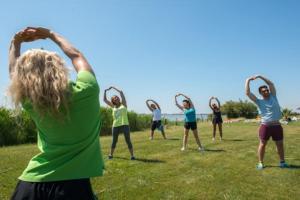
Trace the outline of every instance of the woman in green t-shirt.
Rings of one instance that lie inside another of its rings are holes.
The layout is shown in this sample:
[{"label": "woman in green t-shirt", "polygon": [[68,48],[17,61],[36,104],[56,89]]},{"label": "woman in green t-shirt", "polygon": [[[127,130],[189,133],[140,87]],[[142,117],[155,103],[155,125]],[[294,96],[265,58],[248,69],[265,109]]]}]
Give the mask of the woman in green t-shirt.
[{"label": "woman in green t-shirt", "polygon": [[[113,158],[113,154],[115,150],[118,139],[119,134],[123,132],[124,134],[125,140],[127,144],[129,151],[131,155],[131,160],[135,160],[134,154],[133,152],[133,148],[130,137],[130,130],[127,111],[127,104],[126,99],[123,92],[115,87],[111,87],[107,89],[106,89],[104,93],[104,102],[112,108],[113,114],[112,112],[113,117],[112,134],[113,139],[111,147],[111,150],[109,155],[108,158],[111,159]],[[120,95],[122,100],[121,102],[120,99],[117,95],[112,96],[110,102],[107,98],[107,92],[112,89],[116,90]]]},{"label": "woman in green t-shirt", "polygon": [[[9,67],[11,82],[9,89],[13,101],[19,110],[22,108],[28,113],[35,123],[38,133],[38,147],[40,152],[31,159],[27,167],[19,178],[19,182],[11,199],[16,200],[22,199],[39,200],[65,199],[80,200],[84,199],[91,200],[95,198],[91,188],[90,177],[102,176],[104,167],[99,140],[100,118],[99,87],[93,71],[83,54],[70,44],[66,39],[54,32],[44,28],[29,27],[17,33],[12,40],[9,53]],[[77,79],[75,82],[69,81],[68,72],[63,60],[57,53],[39,49],[32,49],[20,54],[21,43],[34,41],[40,39],[49,39],[58,45],[61,49],[70,59],[77,73]]]}]

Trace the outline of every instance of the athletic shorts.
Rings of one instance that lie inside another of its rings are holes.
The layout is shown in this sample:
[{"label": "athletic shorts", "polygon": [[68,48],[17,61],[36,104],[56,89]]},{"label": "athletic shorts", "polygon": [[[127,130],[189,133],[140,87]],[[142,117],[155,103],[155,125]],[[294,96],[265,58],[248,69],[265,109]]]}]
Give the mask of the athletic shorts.
[{"label": "athletic shorts", "polygon": [[89,179],[80,179],[78,180],[57,181],[53,182],[33,182],[19,181],[17,185],[13,195],[12,194],[11,200],[67,200],[96,200],[97,198],[93,193],[90,181]]},{"label": "athletic shorts", "polygon": [[268,125],[262,124],[259,129],[259,138],[262,140],[268,141],[270,138],[271,136],[273,141],[279,141],[283,140],[283,129],[281,125]]},{"label": "athletic shorts", "polygon": [[161,120],[157,120],[159,121],[152,121],[151,130],[154,131],[156,129],[162,130],[162,124]]},{"label": "athletic shorts", "polygon": [[223,122],[222,118],[216,117],[217,118],[213,118],[212,123],[214,124],[218,124],[223,123]]},{"label": "athletic shorts", "polygon": [[185,123],[184,125],[185,129],[191,130],[189,129],[193,130],[196,130],[197,128],[197,122],[185,122]]}]

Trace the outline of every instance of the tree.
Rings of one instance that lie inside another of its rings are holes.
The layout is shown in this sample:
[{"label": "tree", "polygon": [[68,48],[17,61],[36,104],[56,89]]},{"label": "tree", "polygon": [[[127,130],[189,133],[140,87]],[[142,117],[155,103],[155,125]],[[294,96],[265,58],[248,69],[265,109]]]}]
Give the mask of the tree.
[{"label": "tree", "polygon": [[248,101],[243,101],[241,100],[236,102],[234,101],[227,101],[222,107],[222,112],[227,115],[228,118],[233,118],[244,117],[248,119],[255,118],[258,114],[257,107],[252,103]]}]

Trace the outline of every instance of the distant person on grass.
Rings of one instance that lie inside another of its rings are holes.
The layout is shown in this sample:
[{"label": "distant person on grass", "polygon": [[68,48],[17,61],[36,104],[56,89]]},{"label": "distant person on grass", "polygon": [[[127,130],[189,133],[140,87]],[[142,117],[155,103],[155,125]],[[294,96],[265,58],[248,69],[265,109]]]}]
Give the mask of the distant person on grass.
[{"label": "distant person on grass", "polygon": [[[175,103],[178,108],[182,111],[183,111],[185,116],[184,133],[183,142],[183,146],[180,150],[185,151],[187,148],[187,143],[189,134],[189,130],[192,130],[195,138],[198,145],[198,149],[199,151],[203,151],[204,149],[201,144],[198,134],[197,124],[196,113],[193,102],[191,100],[188,96],[185,95],[180,93],[175,96]],[[179,104],[177,99],[179,96],[183,96],[185,98],[183,101],[182,105]]]},{"label": "distant person on grass", "polygon": [[[133,151],[133,147],[130,136],[130,130],[128,117],[127,108],[127,104],[126,99],[123,92],[115,87],[111,87],[107,89],[106,89],[104,93],[104,102],[112,108],[113,114],[112,136],[112,142],[111,149],[110,153],[108,157],[109,159],[113,159],[113,155],[115,150],[118,139],[120,133],[124,133],[125,140],[127,144],[129,151],[131,155],[131,160],[135,160],[134,154]],[[112,89],[113,89],[119,93],[121,97],[122,100],[120,100],[119,96],[115,95],[111,97],[111,101],[110,102],[107,98],[107,92]]]},{"label": "distant person on grass", "polygon": [[[100,119],[99,88],[96,78],[92,69],[84,55],[73,46],[63,37],[54,32],[44,28],[27,28],[15,34],[12,40],[9,52],[9,69],[11,81],[9,89],[13,102],[19,110],[21,106],[26,112],[28,112],[35,123],[38,131],[38,146],[40,153],[31,159],[27,167],[19,178],[19,182],[11,199],[16,200],[26,199],[31,200],[42,200],[65,199],[80,200],[84,199],[89,200],[95,199],[90,182],[90,177],[102,176],[104,166],[99,141]],[[28,50],[20,55],[21,44],[25,42],[31,42],[40,39],[49,39],[56,43],[70,59],[77,73],[77,78],[75,82],[69,81],[68,71],[64,64],[63,60],[57,53],[39,49]]]},{"label": "distant person on grass", "polygon": [[[284,138],[283,133],[283,129],[279,121],[281,118],[281,113],[280,106],[277,99],[275,86],[271,81],[260,75],[256,75],[258,76],[251,77],[246,80],[246,94],[258,107],[260,111],[261,117],[261,123],[260,127],[259,132],[260,143],[258,149],[258,154],[259,162],[256,168],[260,170],[264,168],[264,164],[263,164],[266,145],[271,136],[276,145],[280,160],[279,167],[284,168],[288,167],[285,161],[284,154],[284,147],[283,140]],[[250,90],[250,82],[257,79],[260,79],[266,82],[267,85],[259,86],[259,92],[262,97],[262,99],[257,98]]]},{"label": "distant person on grass", "polygon": [[[153,140],[154,133],[155,129],[156,129],[160,130],[162,135],[164,139],[167,139],[165,135],[164,127],[163,127],[161,119],[161,109],[159,105],[156,101],[150,99],[146,101],[146,104],[149,109],[152,113],[153,117],[152,122],[150,136],[150,140]],[[149,103],[152,102],[151,104]]]},{"label": "distant person on grass", "polygon": [[[209,101],[209,105],[213,112],[213,117],[212,121],[213,127],[213,136],[212,140],[215,141],[216,133],[216,126],[218,125],[220,135],[220,139],[222,142],[223,134],[222,127],[223,119],[222,121],[222,116],[220,108],[220,101],[215,97],[211,97]],[[214,100],[216,100],[217,104],[212,102]]]}]

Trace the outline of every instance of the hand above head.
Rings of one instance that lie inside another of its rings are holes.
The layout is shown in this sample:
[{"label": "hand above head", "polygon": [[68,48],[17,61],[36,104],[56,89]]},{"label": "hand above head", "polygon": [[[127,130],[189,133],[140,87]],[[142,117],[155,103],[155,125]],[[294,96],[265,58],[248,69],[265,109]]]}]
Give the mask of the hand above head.
[{"label": "hand above head", "polygon": [[27,27],[24,31],[28,34],[33,36],[36,39],[43,39],[50,38],[51,36],[51,31],[48,29],[41,27]]},{"label": "hand above head", "polygon": [[23,30],[17,33],[14,38],[16,40],[19,42],[31,42],[40,39],[45,39],[49,37],[50,37],[50,30],[43,28],[38,28],[28,27]]}]

